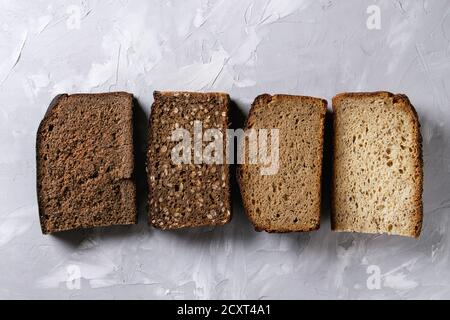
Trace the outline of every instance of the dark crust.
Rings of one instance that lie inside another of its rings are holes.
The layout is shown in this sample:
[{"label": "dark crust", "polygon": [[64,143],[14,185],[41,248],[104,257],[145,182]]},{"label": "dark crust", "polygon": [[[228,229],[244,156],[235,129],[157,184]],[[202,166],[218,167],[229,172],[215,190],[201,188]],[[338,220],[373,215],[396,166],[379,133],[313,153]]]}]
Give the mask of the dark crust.
[{"label": "dark crust", "polygon": [[[374,98],[378,97],[382,99],[387,98],[393,99],[393,105],[400,104],[403,108],[415,121],[415,126],[414,130],[416,135],[416,141],[419,152],[419,156],[417,160],[416,166],[420,171],[418,175],[420,179],[417,187],[415,200],[418,204],[415,215],[418,222],[418,226],[414,234],[410,235],[415,238],[419,238],[421,232],[423,221],[423,190],[424,172],[423,168],[424,164],[423,159],[423,140],[420,129],[421,125],[417,111],[405,94],[396,94],[386,91],[378,91],[374,92],[364,92],[342,93],[339,94],[334,97],[332,106],[334,114],[335,111],[336,113],[337,105],[342,98]],[[331,227],[333,231],[338,231],[336,225],[336,221],[334,192],[332,192],[331,199]],[[335,182],[336,178],[335,175],[336,169],[335,152],[333,152],[333,159],[332,190],[335,190]],[[333,120],[333,129],[336,133],[336,122],[334,117]],[[334,134],[333,141],[333,148],[335,147],[336,143]]]},{"label": "dark crust", "polygon": [[150,116],[148,122],[147,146],[146,157],[146,169],[147,179],[148,191],[147,198],[148,206],[147,221],[148,225],[153,226],[152,221],[152,216],[151,211],[152,209],[150,201],[151,201],[153,194],[152,190],[152,186],[150,178],[150,161],[151,163],[150,154],[150,150],[153,146],[151,145],[152,141],[153,131],[153,124],[155,120],[154,117],[154,109],[157,101],[163,93],[159,91],[154,91],[153,95],[154,99],[154,103],[152,105],[150,112]]},{"label": "dark crust", "polygon": [[[219,96],[226,99],[228,107],[227,114],[228,121],[230,120],[231,108],[231,99],[228,93],[220,92],[210,92],[206,93],[182,91],[154,91],[153,96],[154,98],[154,102],[151,109],[150,117],[148,123],[148,134],[147,138],[148,144],[146,168],[147,175],[148,191],[147,202],[148,200],[148,209],[147,220],[148,224],[156,229],[166,231],[173,231],[192,228],[193,227],[188,226],[170,229],[165,226],[162,227],[152,223],[151,205],[150,204],[153,194],[151,186],[149,167],[150,161],[150,149],[152,146],[153,124],[155,120],[153,111],[158,99],[163,96],[172,96],[175,94],[188,94],[194,97],[203,97],[206,95],[215,96]],[[230,168],[229,166],[228,177],[228,206],[230,211],[230,215],[225,222],[220,221],[215,223],[214,225],[208,223],[194,227],[197,228],[212,226],[224,226],[232,221],[234,214],[231,193],[231,179]],[[231,123],[228,123],[228,128],[230,127]]]},{"label": "dark crust", "polygon": [[40,150],[39,148],[41,140],[41,135],[42,129],[51,113],[54,108],[59,104],[62,99],[66,99],[68,97],[67,93],[58,95],[52,100],[47,109],[43,119],[40,123],[37,133],[36,144],[35,148],[36,150],[36,171],[37,175],[36,184],[38,203],[39,221],[40,219],[41,230],[43,234],[50,234],[44,229],[45,221],[45,214],[43,206],[41,199],[41,190],[39,181],[41,180],[40,163]]},{"label": "dark crust", "polygon": [[[51,234],[51,232],[46,231],[44,227],[45,225],[45,213],[41,199],[41,190],[39,182],[41,180],[40,163],[40,151],[39,147],[41,140],[41,134],[46,122],[51,114],[55,108],[57,108],[61,101],[66,99],[72,96],[90,96],[94,95],[99,96],[122,95],[129,95],[133,100],[133,95],[125,92],[114,92],[110,93],[84,94],[81,93],[69,95],[70,94],[60,94],[56,96],[50,103],[45,113],[44,117],[41,121],[37,132],[35,149],[36,151],[36,187],[37,193],[38,207],[39,219],[42,233],[45,235]],[[133,162],[133,176],[135,171]],[[136,224],[137,222],[137,208],[136,211]],[[135,177],[130,178],[134,181]],[[134,201],[136,206],[137,206],[136,201]],[[133,154],[133,159],[135,156]]]},{"label": "dark crust", "polygon": [[212,92],[202,93],[198,92],[178,91],[154,91],[153,98],[154,96],[154,100],[156,100],[160,97],[165,96],[172,96],[175,94],[181,94],[179,95],[188,94],[197,97],[204,97],[205,95],[216,96],[220,96],[224,98],[228,99],[228,103],[231,100],[229,94],[222,92]]},{"label": "dark crust", "polygon": [[[320,167],[323,167],[323,153],[325,129],[325,123],[327,107],[328,103],[327,100],[315,97],[303,96],[285,95],[281,94],[277,95],[263,94],[256,97],[251,107],[244,129],[245,130],[251,129],[254,124],[254,115],[255,111],[266,106],[271,103],[274,98],[294,98],[292,99],[304,98],[317,100],[321,100],[324,112],[323,119],[321,137],[322,150]],[[250,213],[250,205],[245,196],[245,192],[242,179],[242,173],[245,171],[247,164],[237,165],[237,175],[236,173],[237,180],[242,196],[244,212],[254,227],[256,232],[265,232],[273,234],[282,234],[298,232],[305,232],[316,231],[320,229],[320,217],[316,226],[307,230],[296,231],[277,229],[279,230],[273,230],[269,228],[257,225]],[[321,183],[319,198],[321,199],[323,172],[323,170],[320,170],[320,185]],[[319,217],[321,213],[321,204],[319,202]]]}]

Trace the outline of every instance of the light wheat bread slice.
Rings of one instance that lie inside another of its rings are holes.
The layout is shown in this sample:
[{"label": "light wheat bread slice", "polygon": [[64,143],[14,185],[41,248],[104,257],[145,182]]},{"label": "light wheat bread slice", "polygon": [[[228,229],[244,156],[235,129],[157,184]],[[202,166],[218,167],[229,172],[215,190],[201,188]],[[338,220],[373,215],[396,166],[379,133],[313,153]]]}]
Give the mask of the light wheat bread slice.
[{"label": "light wheat bread slice", "polygon": [[373,93],[342,93],[333,98],[334,120],[334,157],[332,223],[332,230],[346,232],[379,233],[416,237],[420,235],[422,223],[422,203],[423,177],[420,126],[417,113],[405,95],[382,92]]},{"label": "light wheat bread slice", "polygon": [[279,172],[274,175],[262,176],[260,169],[266,165],[244,164],[239,166],[238,173],[238,179],[246,213],[257,231],[265,231],[273,233],[298,232],[317,230],[320,226],[321,192],[322,163],[323,157],[324,128],[327,105],[325,100],[310,97],[281,95],[271,96],[266,94],[257,97],[252,106],[246,126],[246,130],[253,129],[279,129]]}]

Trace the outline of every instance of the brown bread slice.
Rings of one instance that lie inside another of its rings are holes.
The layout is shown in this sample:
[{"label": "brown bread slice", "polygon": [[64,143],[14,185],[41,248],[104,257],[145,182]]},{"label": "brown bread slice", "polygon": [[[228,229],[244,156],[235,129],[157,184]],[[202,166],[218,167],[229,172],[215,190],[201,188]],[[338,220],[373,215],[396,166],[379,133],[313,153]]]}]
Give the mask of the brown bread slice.
[{"label": "brown bread slice", "polygon": [[127,93],[108,93],[106,94],[92,94],[60,95],[54,99],[40,125],[37,135],[37,187],[39,210],[42,232],[46,234],[74,229],[133,224],[137,222],[135,198],[133,139],[133,97]]},{"label": "brown bread slice", "polygon": [[238,177],[245,210],[257,231],[278,232],[296,232],[317,230],[320,226],[321,188],[324,135],[324,129],[327,104],[325,100],[311,97],[280,95],[271,96],[266,94],[257,97],[252,106],[247,122],[246,129],[279,129],[279,142],[280,146],[279,157],[279,170],[276,175],[262,176],[260,170],[262,165],[244,164],[239,166]]},{"label": "brown bread slice", "polygon": [[417,113],[406,96],[387,92],[377,92],[373,93],[342,93],[333,98],[334,120],[334,157],[332,221],[332,230],[347,232],[380,233],[416,237],[420,235],[422,223],[422,204],[423,176],[420,126]]},{"label": "brown bread slice", "polygon": [[[202,122],[203,132],[214,127],[220,129],[226,143],[226,131],[229,125],[230,97],[223,93],[160,92],[154,92],[155,101],[151,110],[147,169],[149,188],[149,223],[157,228],[165,230],[207,226],[224,225],[231,220],[230,178],[229,165],[225,164],[195,164],[192,151],[192,164],[175,164],[172,160],[171,151],[180,143],[171,139],[173,131],[178,128],[188,130],[194,141],[193,130],[195,121]],[[208,143],[203,143],[204,149]]]}]

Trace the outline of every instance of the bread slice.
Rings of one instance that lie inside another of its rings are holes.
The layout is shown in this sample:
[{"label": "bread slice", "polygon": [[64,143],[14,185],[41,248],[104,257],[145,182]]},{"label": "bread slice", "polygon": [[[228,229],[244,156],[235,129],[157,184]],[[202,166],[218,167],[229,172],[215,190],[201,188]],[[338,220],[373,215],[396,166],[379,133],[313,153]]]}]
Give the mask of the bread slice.
[{"label": "bread slice", "polygon": [[[196,121],[202,124],[203,133],[210,129],[215,128],[219,129],[223,136],[223,143],[225,151],[226,133],[229,123],[230,97],[223,93],[160,92],[154,92],[154,103],[151,110],[148,157],[147,167],[149,190],[149,223],[155,227],[164,230],[208,226],[223,225],[229,222],[231,218],[230,174],[229,167],[226,163],[226,158],[223,154],[222,164],[206,164],[211,161],[194,161],[194,152],[188,150],[192,157],[190,163],[177,163],[173,160],[172,153],[180,141],[172,139],[175,130],[183,129],[189,132],[189,137],[194,141],[194,129]],[[202,154],[208,144],[203,141],[201,150],[196,155]],[[194,147],[193,143],[189,145]]]},{"label": "bread slice", "polygon": [[39,210],[42,232],[46,234],[75,229],[119,225],[136,224],[135,183],[133,179],[134,163],[133,138],[133,96],[126,93],[109,93],[107,94],[92,94],[60,95],[54,99],[40,125],[37,135],[37,187]]},{"label": "bread slice", "polygon": [[417,113],[406,96],[387,92],[377,92],[373,93],[342,93],[333,98],[334,120],[334,164],[333,183],[332,228],[336,231],[372,233],[380,233],[416,237],[420,235],[422,223],[422,203],[423,177],[420,127]]},{"label": "bread slice", "polygon": [[322,99],[298,96],[278,95],[272,96],[265,94],[256,98],[253,104],[247,121],[246,130],[253,129],[279,129],[279,169],[278,174],[263,176],[260,170],[263,165],[243,164],[239,166],[238,177],[245,210],[256,230],[280,233],[318,230],[320,226],[321,187],[324,133],[324,128],[327,106],[327,102]]}]

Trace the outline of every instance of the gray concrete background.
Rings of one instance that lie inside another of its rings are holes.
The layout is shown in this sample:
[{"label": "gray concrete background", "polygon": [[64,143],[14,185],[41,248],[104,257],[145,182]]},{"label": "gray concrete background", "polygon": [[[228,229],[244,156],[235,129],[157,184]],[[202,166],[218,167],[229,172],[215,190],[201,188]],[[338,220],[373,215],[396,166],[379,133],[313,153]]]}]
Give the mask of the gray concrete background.
[{"label": "gray concrete background", "polygon": [[[23,1],[0,0],[0,298],[147,298],[166,299],[249,298],[253,299],[280,298],[450,298],[450,146],[450,1],[337,1],[329,0],[143,1]],[[44,236],[40,234],[35,189],[35,133],[49,102],[57,93],[92,92],[125,90],[135,94],[147,116],[155,90],[228,91],[244,114],[255,96],[264,92],[312,95],[330,99],[337,92],[386,90],[408,94],[420,114],[424,140],[425,178],[425,223],[420,240],[396,237],[331,233],[327,209],[320,232],[306,234],[272,235],[254,232],[236,201],[236,217],[231,224],[222,228],[163,233],[146,227],[144,211],[139,226],[85,231],[56,236]],[[370,5],[377,5],[381,14],[381,30],[369,30],[366,24]],[[380,289],[371,290],[374,280],[379,272]]]}]

